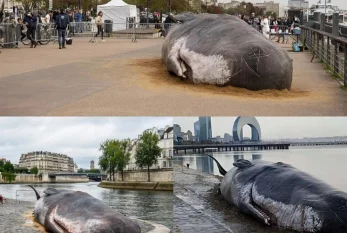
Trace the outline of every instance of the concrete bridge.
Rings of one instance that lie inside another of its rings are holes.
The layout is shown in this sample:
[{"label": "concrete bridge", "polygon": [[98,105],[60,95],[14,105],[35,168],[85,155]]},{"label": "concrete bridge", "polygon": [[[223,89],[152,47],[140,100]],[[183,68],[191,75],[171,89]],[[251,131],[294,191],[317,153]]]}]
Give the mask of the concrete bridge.
[{"label": "concrete bridge", "polygon": [[294,142],[290,143],[290,146],[330,146],[343,145],[347,145],[347,141],[338,141],[334,142]]},{"label": "concrete bridge", "polygon": [[174,154],[179,154],[180,151],[184,151],[186,155],[188,150],[191,153],[205,153],[206,150],[216,149],[218,152],[223,151],[240,151],[261,150],[278,150],[289,149],[290,144],[288,143],[268,143],[254,142],[251,142],[247,143],[243,143],[221,144],[207,144],[185,145],[175,145],[174,148]]},{"label": "concrete bridge", "polygon": [[96,173],[48,173],[48,177],[51,178],[56,179],[56,177],[88,177],[89,179],[90,180],[95,181],[99,181],[106,180],[107,176],[106,174]]}]

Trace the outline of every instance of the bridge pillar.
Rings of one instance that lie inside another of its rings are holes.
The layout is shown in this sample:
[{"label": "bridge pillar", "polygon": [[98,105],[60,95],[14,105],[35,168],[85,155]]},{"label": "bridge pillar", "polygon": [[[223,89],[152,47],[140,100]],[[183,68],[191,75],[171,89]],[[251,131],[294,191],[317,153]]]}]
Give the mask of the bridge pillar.
[{"label": "bridge pillar", "polygon": [[202,150],[203,155],[205,152],[203,147]]},{"label": "bridge pillar", "polygon": [[220,152],[220,147],[217,148],[218,152]]},{"label": "bridge pillar", "polygon": [[184,152],[185,150],[185,155],[187,153],[187,149],[185,147]]}]

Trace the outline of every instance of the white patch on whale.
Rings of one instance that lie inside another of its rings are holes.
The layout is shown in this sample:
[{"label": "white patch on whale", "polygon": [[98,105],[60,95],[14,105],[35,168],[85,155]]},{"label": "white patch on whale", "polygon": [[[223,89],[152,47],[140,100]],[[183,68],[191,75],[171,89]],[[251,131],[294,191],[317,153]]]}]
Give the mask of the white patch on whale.
[{"label": "white patch on whale", "polygon": [[276,217],[278,227],[286,229],[290,229],[295,230],[300,232],[304,231],[305,232],[315,232],[319,231],[322,227],[322,222],[319,218],[318,214],[312,207],[308,206],[286,204],[278,202],[259,194],[255,184],[252,189],[252,195],[253,201],[264,209],[268,211]]},{"label": "white patch on whale", "polygon": [[230,79],[231,75],[231,71],[229,70],[228,63],[222,55],[218,55],[206,56],[192,51],[187,48],[187,37],[182,37],[175,41],[168,55],[168,59],[170,59],[175,65],[176,71],[176,75],[186,78],[184,73],[187,69],[183,62],[183,61],[188,64],[192,71],[192,81],[197,84],[201,83],[214,84],[223,84],[227,83]]}]

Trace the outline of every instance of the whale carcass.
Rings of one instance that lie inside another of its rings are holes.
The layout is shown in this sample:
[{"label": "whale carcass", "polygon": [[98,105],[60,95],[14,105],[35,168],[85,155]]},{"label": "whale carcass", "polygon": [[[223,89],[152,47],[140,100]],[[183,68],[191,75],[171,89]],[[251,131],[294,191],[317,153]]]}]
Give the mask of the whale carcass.
[{"label": "whale carcass", "polygon": [[58,190],[51,188],[46,189],[41,197],[35,189],[29,185],[30,187],[34,189],[37,199],[34,211],[35,220],[41,224],[48,232],[59,233],[137,233],[141,233],[141,229],[137,222],[126,217],[105,204],[101,201],[84,192],[67,190]]},{"label": "whale carcass", "polygon": [[175,16],[175,19],[181,23],[175,25],[166,37],[162,49],[162,59],[169,72],[184,79],[188,79],[197,84],[203,83],[224,86],[228,85],[245,88],[252,90],[275,89],[279,90],[286,89],[290,90],[292,81],[293,66],[291,59],[286,51],[275,46],[274,42],[266,38],[262,34],[242,20],[235,16],[227,15],[199,14],[197,15],[186,13],[181,15]]},{"label": "whale carcass", "polygon": [[343,233],[347,232],[347,194],[334,188],[320,180],[287,164],[279,162],[274,163],[263,161],[250,161],[241,159],[234,163],[234,168],[227,172],[222,167],[214,157],[210,156],[216,162],[220,172],[224,176],[220,186],[220,193],[227,202],[235,206],[242,212],[255,218],[268,225],[275,225],[282,229],[294,230],[300,232],[339,233]]}]

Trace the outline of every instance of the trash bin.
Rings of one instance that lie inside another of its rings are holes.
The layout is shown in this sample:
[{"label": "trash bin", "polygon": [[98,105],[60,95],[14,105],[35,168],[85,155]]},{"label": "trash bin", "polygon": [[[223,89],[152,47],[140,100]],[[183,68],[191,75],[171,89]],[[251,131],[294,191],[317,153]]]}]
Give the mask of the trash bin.
[{"label": "trash bin", "polygon": [[105,25],[105,33],[106,33],[110,34],[108,35],[109,37],[111,32],[112,34],[113,25],[113,21],[111,20],[106,20],[104,21]]}]

